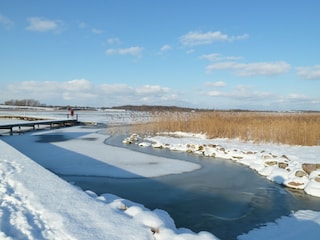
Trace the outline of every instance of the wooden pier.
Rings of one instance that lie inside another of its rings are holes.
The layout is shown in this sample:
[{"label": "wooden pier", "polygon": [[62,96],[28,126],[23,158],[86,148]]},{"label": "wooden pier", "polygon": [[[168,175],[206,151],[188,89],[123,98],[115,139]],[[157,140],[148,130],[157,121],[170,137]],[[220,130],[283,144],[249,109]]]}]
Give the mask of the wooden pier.
[{"label": "wooden pier", "polygon": [[40,120],[25,122],[21,122],[5,124],[0,124],[0,129],[6,129],[10,130],[10,135],[13,135],[14,129],[17,129],[17,133],[21,133],[22,129],[22,127],[32,128],[32,130],[40,129],[40,125],[44,125],[50,127],[50,128],[59,127],[73,126],[79,124],[78,120],[76,119],[67,119],[63,120]]}]

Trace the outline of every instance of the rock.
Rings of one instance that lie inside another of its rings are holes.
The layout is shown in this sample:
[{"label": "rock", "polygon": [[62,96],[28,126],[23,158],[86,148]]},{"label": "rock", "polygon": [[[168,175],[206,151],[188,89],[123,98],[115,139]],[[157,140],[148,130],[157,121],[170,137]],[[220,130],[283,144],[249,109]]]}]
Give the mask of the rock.
[{"label": "rock", "polygon": [[125,144],[132,144],[132,141],[128,138],[124,139],[122,142]]},{"label": "rock", "polygon": [[302,166],[303,170],[309,174],[313,171],[318,170],[316,169],[320,169],[320,164],[311,164],[306,163],[302,164]]},{"label": "rock", "polygon": [[198,147],[198,151],[203,151],[204,150],[204,146],[200,145]]},{"label": "rock", "polygon": [[218,145],[214,144],[208,144],[208,147],[216,148]]},{"label": "rock", "polygon": [[288,166],[288,164],[283,162],[279,162],[278,165],[279,168],[286,169]]},{"label": "rock", "polygon": [[256,154],[257,152],[248,151],[247,153],[246,151],[246,154],[251,155],[252,154]]},{"label": "rock", "polygon": [[151,145],[153,146],[151,147],[156,148],[163,149],[163,145],[158,143],[155,143]]},{"label": "rock", "polygon": [[187,144],[187,146],[186,144],[187,148],[194,150],[196,149],[194,148],[196,148],[194,144]]},{"label": "rock", "polygon": [[298,169],[295,173],[296,178],[297,177],[301,177],[308,176],[308,175],[305,171],[299,170]]},{"label": "rock", "polygon": [[290,187],[297,187],[305,184],[303,183],[294,182],[290,182],[286,184]]},{"label": "rock", "polygon": [[232,156],[233,159],[238,159],[239,160],[244,158],[241,156]]},{"label": "rock", "polygon": [[276,161],[266,161],[264,162],[265,166],[273,166],[278,164],[278,162]]}]

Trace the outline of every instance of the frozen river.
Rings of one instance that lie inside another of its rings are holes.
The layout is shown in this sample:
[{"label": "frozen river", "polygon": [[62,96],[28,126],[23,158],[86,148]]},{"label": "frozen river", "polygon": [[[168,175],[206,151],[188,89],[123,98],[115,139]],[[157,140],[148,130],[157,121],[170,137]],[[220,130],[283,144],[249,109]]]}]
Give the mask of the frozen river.
[{"label": "frozen river", "polygon": [[[74,183],[85,190],[92,190],[98,194],[109,193],[115,194],[123,198],[140,203],[151,209],[162,209],[168,212],[178,227],[185,227],[197,232],[203,230],[211,232],[216,236],[222,239],[234,239],[239,235],[268,222],[273,222],[280,217],[288,215],[293,211],[306,209],[320,211],[320,199],[306,195],[303,191],[297,191],[289,190],[271,182],[248,168],[231,161],[222,159],[205,157],[181,152],[174,152],[167,150],[154,149],[150,147],[142,148],[135,145],[123,145],[122,140],[126,137],[119,135],[107,139],[105,143],[120,148],[125,148],[134,151],[141,151],[148,154],[151,160],[155,155],[167,158],[179,159],[201,165],[201,169],[183,174],[174,174],[160,177],[146,178],[142,177],[136,178],[120,178],[85,176],[77,175],[77,176],[57,174],[64,179]],[[72,138],[81,137],[80,133],[61,133],[57,135],[43,135],[40,142],[38,137],[30,137],[32,133],[27,133],[22,136],[4,137],[3,139],[34,160],[41,164],[44,158],[48,158],[47,164],[54,158],[49,154],[53,148],[59,159],[70,158],[79,159],[80,155],[72,151],[67,151],[50,143],[68,141]],[[118,125],[127,123],[130,116],[125,112],[95,114],[94,122],[103,123],[112,122]],[[92,113],[81,114],[82,119],[92,120]],[[33,141],[30,148],[26,148],[25,141]],[[45,149],[50,152],[41,151],[36,153],[35,149]],[[94,139],[84,138],[82,139],[94,143]],[[158,168],[157,164],[151,167]],[[84,159],[90,157],[80,156]],[[106,151],[106,155],[111,154]]]},{"label": "frozen river", "polygon": [[122,143],[123,136],[109,138],[106,143],[114,146],[130,148],[134,151],[141,151],[150,154],[150,159],[154,155],[185,160],[200,164],[202,168],[196,171],[181,174],[152,178],[122,179],[116,178],[69,176],[61,176],[66,180],[74,183],[84,189],[89,189],[99,194],[112,193],[124,198],[140,203],[151,209],[159,208],[167,211],[174,219],[177,227],[185,227],[197,232],[203,230],[211,232],[221,239],[234,239],[239,235],[267,222],[273,221],[281,216],[288,215],[294,210],[305,209],[320,210],[320,199],[305,195],[302,191],[292,192],[263,178],[248,168],[227,160],[196,156],[191,154],[150,148],[142,148],[135,145],[126,145]]}]

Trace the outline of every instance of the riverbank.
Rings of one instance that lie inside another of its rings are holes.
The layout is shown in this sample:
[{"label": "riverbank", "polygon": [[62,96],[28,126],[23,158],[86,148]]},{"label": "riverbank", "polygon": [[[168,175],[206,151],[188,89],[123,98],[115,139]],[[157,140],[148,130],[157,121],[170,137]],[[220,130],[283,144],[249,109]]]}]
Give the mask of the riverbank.
[{"label": "riverbank", "polygon": [[[101,239],[130,239],[216,239],[213,235],[206,232],[196,234],[184,229],[177,229],[168,214],[163,211],[157,210],[151,211],[139,204],[131,202],[109,194],[97,195],[89,191],[85,193],[61,180],[51,173],[38,165],[8,145],[1,141],[1,170],[4,181],[1,182],[1,199],[5,199],[1,215],[1,237],[5,239],[18,239],[27,234],[30,239],[88,239],[88,235],[82,232],[88,230],[87,234],[91,234],[91,238]],[[37,138],[39,149],[29,148],[27,138],[28,134],[17,136],[6,137],[6,142],[14,141],[24,154],[39,154],[36,156],[49,164],[46,168],[56,171],[79,171],[79,169],[90,171],[90,162],[82,162],[82,164],[76,164],[79,159],[90,158],[92,163],[101,163],[101,159],[96,160],[98,153],[94,147],[97,143],[96,129],[81,127],[73,127],[45,132],[40,132],[36,135],[28,135]],[[296,233],[292,239],[299,239],[303,238],[314,239],[319,236],[320,222],[320,213],[312,211],[298,211],[289,216],[284,216],[277,221],[277,227],[270,223],[258,230],[254,230],[246,235],[239,236],[238,239],[250,239],[258,234],[259,239],[270,239],[262,237],[272,235],[276,236],[281,232],[282,239],[286,239],[292,232]],[[72,153],[74,165],[65,165],[61,155],[62,148],[65,154]],[[186,138],[166,138],[164,142],[168,145],[182,144]],[[122,159],[130,159],[132,152],[124,151]],[[107,159],[113,158],[109,151],[105,150],[102,155]],[[130,172],[127,163],[116,168]],[[45,133],[51,140],[50,144],[40,136]],[[300,222],[294,229],[290,229],[293,221]],[[246,151],[246,145],[239,144],[238,148]],[[224,145],[226,153],[233,141],[229,141],[229,145]],[[60,160],[63,167],[56,168]],[[106,215],[102,216],[99,212],[103,213],[110,210]],[[125,236],[131,231],[132,238]],[[111,234],[120,231],[117,237]],[[86,220],[88,214],[87,208],[91,210],[89,216]],[[84,230],[80,230],[84,225],[88,226]],[[109,210],[101,210],[100,207],[105,207]],[[196,146],[197,142],[188,142]],[[122,232],[122,225],[127,229]],[[100,169],[97,164],[95,170]],[[79,149],[82,153],[76,154]],[[110,167],[115,163],[109,163]],[[305,229],[311,230],[305,233]],[[118,160],[120,155],[116,155]]]},{"label": "riverbank", "polygon": [[[207,232],[194,233],[187,229],[177,229],[171,217],[164,211],[157,209],[151,211],[140,204],[129,201],[108,193],[98,196],[91,191],[84,191],[64,181],[48,170],[0,139],[0,171],[2,179],[0,183],[0,197],[1,201],[0,222],[0,238],[5,240],[22,239],[34,240],[51,239],[73,240],[102,239],[118,240],[123,239],[139,240],[186,239],[212,240],[216,239],[213,235]],[[32,148],[32,152],[36,154],[38,149],[41,158],[50,165],[44,167],[57,171],[61,171],[80,175],[86,169],[90,172],[90,164],[92,172],[100,170],[102,165],[108,165],[89,156],[83,156],[82,160],[87,159],[88,161],[73,165],[67,164],[60,168],[53,167],[59,165],[58,160],[67,160],[67,158],[59,159],[62,157],[61,152],[50,148],[50,143],[40,142],[41,149]],[[55,130],[46,133],[57,141],[68,142],[68,139],[62,139],[56,136],[66,131],[70,139],[87,136],[86,140],[86,149],[92,147],[97,143],[89,137],[93,130],[83,129],[79,132],[79,127]],[[28,137],[37,137],[30,134],[16,136],[7,136],[5,140],[17,141],[16,149],[21,143],[27,149],[31,147],[30,141],[26,141]],[[108,171],[118,177],[124,177],[124,173],[133,178],[134,173],[130,173],[131,167],[121,169],[117,172],[112,172],[116,167],[110,165]],[[130,159],[128,153],[123,153],[124,159]],[[77,159],[81,154],[72,155]],[[152,172],[159,174],[156,169]],[[183,164],[178,167],[185,168]],[[99,162],[100,166],[94,165]]]},{"label": "riverbank", "polygon": [[320,146],[296,146],[280,144],[260,143],[256,143],[234,139],[225,139],[219,138],[213,139],[209,139],[203,134],[198,134],[179,132],[174,132],[161,135],[142,139],[138,135],[134,134],[124,140],[124,143],[136,143],[142,147],[149,146],[156,148],[162,148],[169,149],[173,151],[182,151],[197,154],[214,158],[216,157],[235,161],[249,167],[268,179],[282,185],[290,188],[304,190],[305,193],[316,197],[320,197],[320,161],[316,153],[320,151]]}]

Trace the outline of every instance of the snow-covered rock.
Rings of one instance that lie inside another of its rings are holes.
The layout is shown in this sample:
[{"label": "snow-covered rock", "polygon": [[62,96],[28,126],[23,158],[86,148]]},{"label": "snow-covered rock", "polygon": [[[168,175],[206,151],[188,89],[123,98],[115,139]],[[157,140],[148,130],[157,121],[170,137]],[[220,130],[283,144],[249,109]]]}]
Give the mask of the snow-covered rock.
[{"label": "snow-covered rock", "polygon": [[153,142],[152,147],[165,148],[176,151],[185,151],[190,153],[199,154],[206,156],[228,159],[238,162],[249,167],[268,179],[284,186],[297,189],[303,189],[308,194],[315,196],[320,197],[320,176],[314,177],[310,175],[312,171],[320,170],[320,161],[315,153],[320,152],[320,146],[293,146],[277,144],[258,144],[250,142],[244,142],[237,139],[208,139],[202,134],[174,132],[175,133],[164,133],[160,135],[146,138],[147,141]]}]

